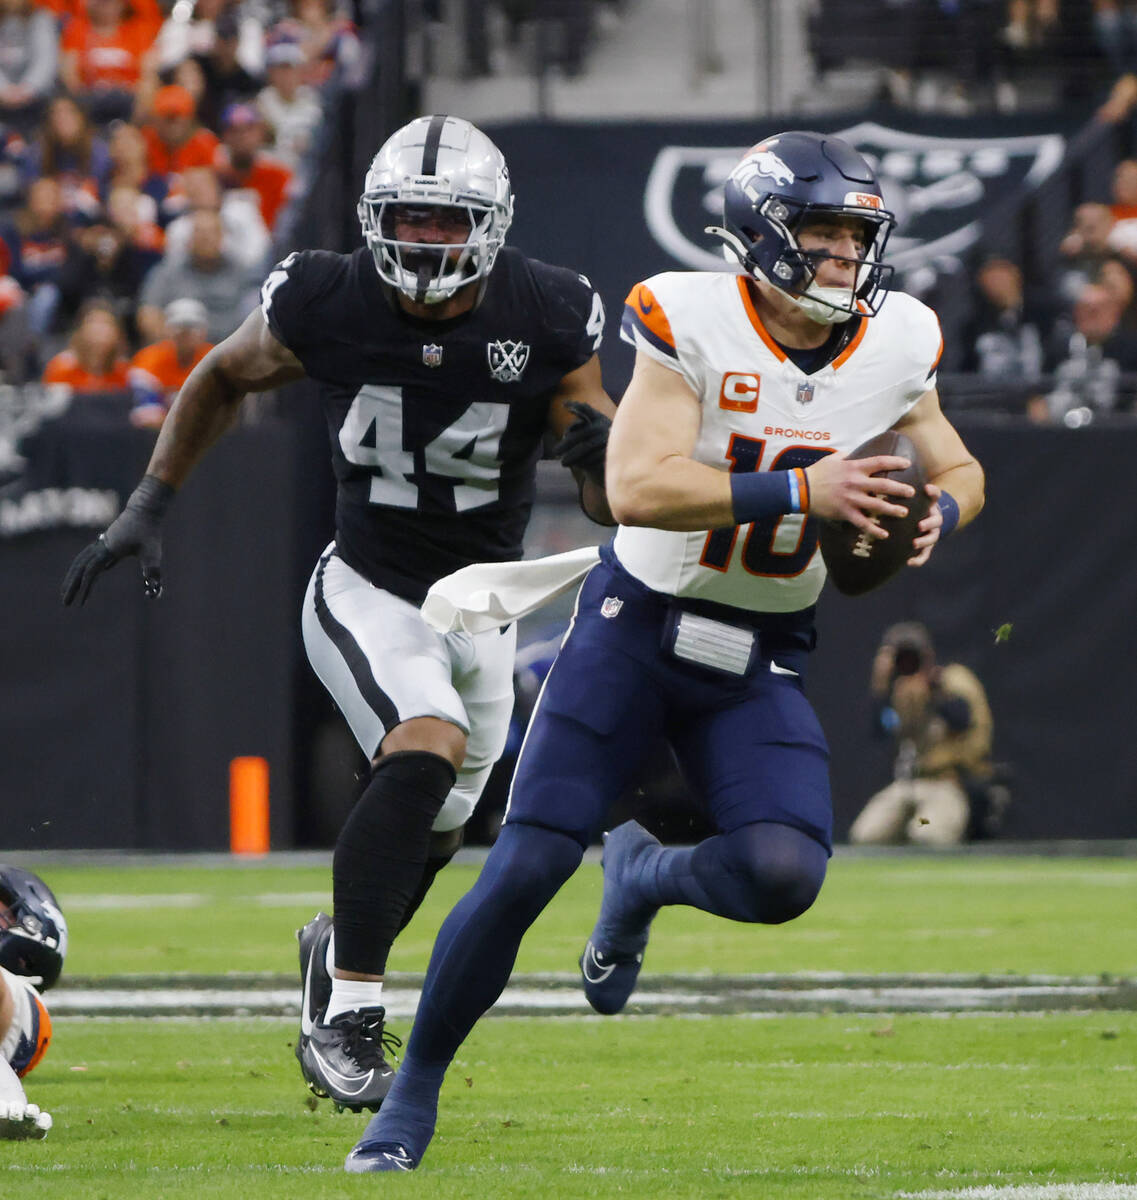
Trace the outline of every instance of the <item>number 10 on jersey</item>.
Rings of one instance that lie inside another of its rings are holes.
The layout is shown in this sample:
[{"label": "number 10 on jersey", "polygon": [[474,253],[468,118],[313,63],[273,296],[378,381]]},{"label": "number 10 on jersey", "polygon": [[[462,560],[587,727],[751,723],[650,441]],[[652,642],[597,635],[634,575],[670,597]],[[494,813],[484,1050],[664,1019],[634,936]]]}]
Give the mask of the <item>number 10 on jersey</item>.
[{"label": "number 10 on jersey", "polygon": [[[818,546],[818,520],[793,514],[766,518],[752,523],[741,551],[742,564],[747,573],[769,577],[793,577],[805,570]],[[751,438],[734,433],[726,452],[731,474],[759,471],[766,446],[766,440]],[[725,573],[729,568],[739,530],[738,526],[709,531],[699,564]],[[788,446],[775,456],[769,467],[771,471],[805,468],[834,451],[813,446]],[[774,548],[783,522],[789,520],[801,522],[797,543],[788,549]]]}]

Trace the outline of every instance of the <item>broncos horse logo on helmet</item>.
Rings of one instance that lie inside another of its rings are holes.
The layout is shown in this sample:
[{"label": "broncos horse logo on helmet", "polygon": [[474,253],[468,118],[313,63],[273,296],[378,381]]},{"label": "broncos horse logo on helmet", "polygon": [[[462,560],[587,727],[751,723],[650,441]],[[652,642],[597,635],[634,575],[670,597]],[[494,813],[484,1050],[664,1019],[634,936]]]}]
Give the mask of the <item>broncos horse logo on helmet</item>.
[{"label": "broncos horse logo on helmet", "polygon": [[[881,260],[896,218],[884,208],[881,190],[873,168],[850,144],[835,136],[795,130],[767,138],[747,152],[728,177],[724,190],[723,226],[706,228],[725,242],[748,274],[778,288],[814,320],[828,324],[843,322],[855,315],[874,316],[884,299],[880,294],[894,269]],[[814,281],[819,260],[836,257],[821,251],[803,251],[798,242],[799,231],[814,220],[852,217],[863,223],[865,249],[864,256],[853,261],[857,271],[853,288],[822,287]]]},{"label": "broncos horse logo on helmet", "polygon": [[59,978],[67,951],[68,934],[66,921],[50,888],[34,873],[10,866],[0,864],[0,966],[17,975],[40,978],[41,991],[50,988]]},{"label": "broncos horse logo on helmet", "polygon": [[[392,135],[376,154],[369,168],[357,210],[364,236],[382,281],[420,303],[439,303],[465,285],[488,276],[512,220],[513,200],[505,159],[493,142],[469,121],[442,114],[415,119]],[[417,241],[402,241],[396,236],[395,217],[400,209],[439,208],[464,211],[469,229],[465,242],[429,246]]]}]

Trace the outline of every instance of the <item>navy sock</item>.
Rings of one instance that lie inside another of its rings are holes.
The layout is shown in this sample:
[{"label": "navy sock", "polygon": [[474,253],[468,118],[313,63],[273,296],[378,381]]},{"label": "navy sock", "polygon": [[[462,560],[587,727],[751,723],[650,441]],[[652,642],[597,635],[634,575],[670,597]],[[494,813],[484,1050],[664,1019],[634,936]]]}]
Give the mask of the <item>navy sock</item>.
[{"label": "navy sock", "polygon": [[580,862],[584,849],[572,836],[522,823],[506,823],[475,884],[444,921],[436,939],[408,1047],[391,1092],[365,1132],[362,1143],[392,1142],[404,1145],[413,1158],[420,1159],[433,1132],[439,1089],[447,1066],[476,1022],[501,994],[509,979],[523,935]]},{"label": "navy sock", "polygon": [[738,921],[776,924],[795,918],[807,910],[816,898],[825,875],[829,853],[821,843],[796,828],[773,822],[758,822],[707,839],[692,848],[662,848],[642,855],[626,882],[636,901],[648,910],[670,904],[686,905]]}]

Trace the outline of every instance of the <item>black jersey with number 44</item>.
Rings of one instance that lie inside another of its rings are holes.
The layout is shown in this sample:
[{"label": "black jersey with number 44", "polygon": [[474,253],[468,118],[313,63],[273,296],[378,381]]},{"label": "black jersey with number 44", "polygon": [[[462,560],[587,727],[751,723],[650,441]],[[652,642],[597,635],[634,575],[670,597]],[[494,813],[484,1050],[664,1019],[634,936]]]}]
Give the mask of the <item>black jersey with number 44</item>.
[{"label": "black jersey with number 44", "polygon": [[374,584],[418,603],[435,580],[473,562],[519,559],[534,496],[535,476],[552,395],[564,375],[585,363],[600,345],[605,314],[599,296],[584,277],[505,248],[500,252],[480,304],[471,312],[443,322],[411,318],[388,301],[368,250],[343,255],[320,251],[295,252],[271,271],[262,289],[262,311],[274,335],[295,354],[320,389],[329,431],[337,484],[336,541],[340,556]]}]

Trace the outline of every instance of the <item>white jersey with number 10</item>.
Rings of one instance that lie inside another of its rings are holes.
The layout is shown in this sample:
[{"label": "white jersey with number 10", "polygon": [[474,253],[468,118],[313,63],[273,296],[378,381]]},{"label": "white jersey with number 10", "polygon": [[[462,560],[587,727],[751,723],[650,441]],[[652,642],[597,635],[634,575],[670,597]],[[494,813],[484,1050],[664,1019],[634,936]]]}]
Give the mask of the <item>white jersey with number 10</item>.
[{"label": "white jersey with number 10", "polygon": [[[834,450],[849,452],[869,438],[892,427],[934,385],[942,341],[937,318],[930,308],[903,292],[891,293],[877,316],[852,318],[858,325],[842,351],[829,364],[808,375],[773,341],[756,311],[744,276],[728,273],[663,273],[633,287],[626,302],[621,333],[637,350],[680,374],[699,398],[703,417],[693,459],[725,471],[785,470],[807,466]],[[815,604],[826,575],[817,544],[817,522],[802,515],[790,515],[713,531],[683,532],[621,526],[613,546],[622,565],[650,588],[673,595],[699,598],[759,612],[794,612]]]}]

